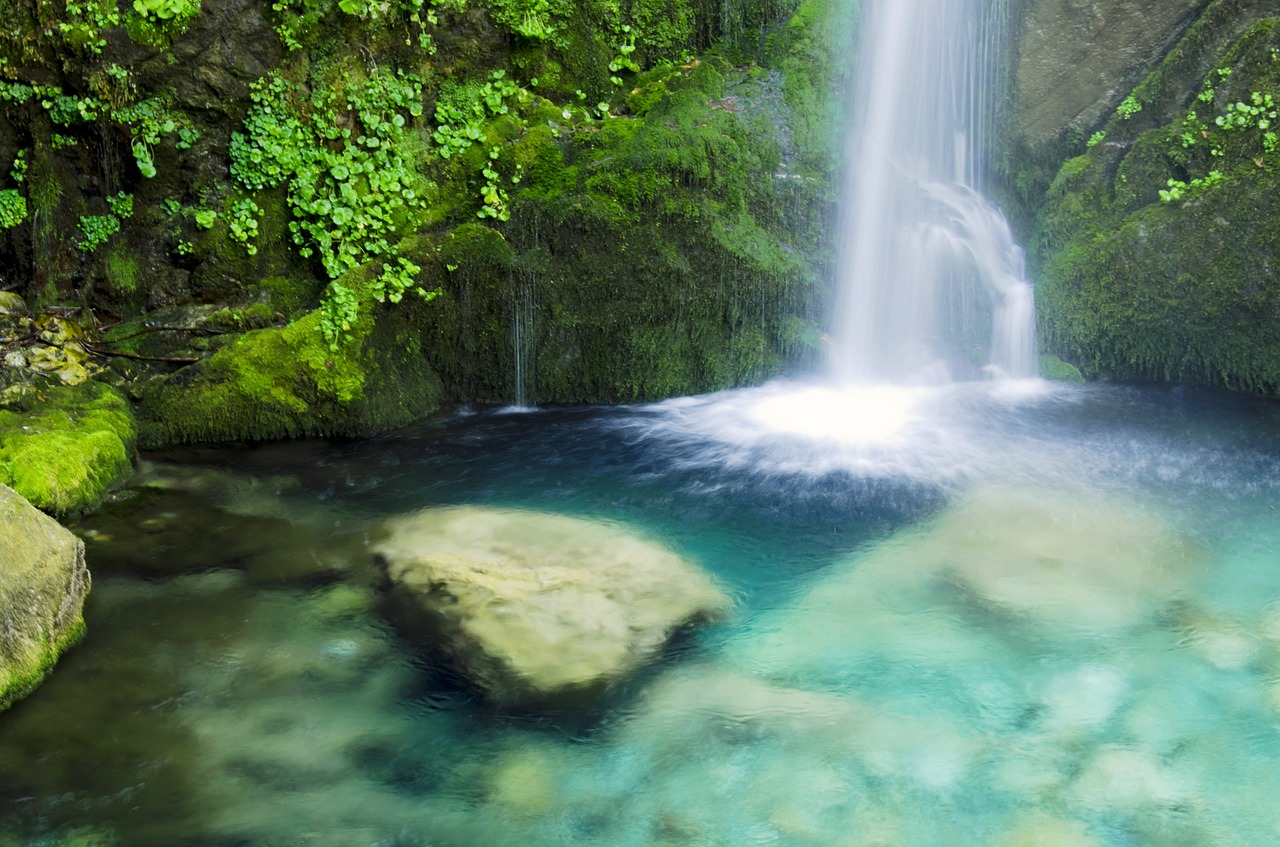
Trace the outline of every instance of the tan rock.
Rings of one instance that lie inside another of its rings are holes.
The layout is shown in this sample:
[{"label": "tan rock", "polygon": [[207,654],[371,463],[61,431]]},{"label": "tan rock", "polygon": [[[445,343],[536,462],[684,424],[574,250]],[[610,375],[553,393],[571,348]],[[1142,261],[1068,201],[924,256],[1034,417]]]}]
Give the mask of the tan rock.
[{"label": "tan rock", "polygon": [[376,550],[397,593],[438,632],[443,645],[465,672],[499,702],[538,700],[595,688],[625,675],[656,656],[676,628],[723,615],[731,602],[706,574],[660,545],[614,524],[515,509],[463,507],[427,510],[391,521],[389,536]]},{"label": "tan rock", "polygon": [[13,490],[0,483],[0,710],[30,691],[47,674],[61,652],[83,632],[82,608],[91,580],[85,563],[83,543],[52,519],[37,510]]},{"label": "tan rock", "polygon": [[1089,494],[1074,496],[1050,491],[989,488],[973,494],[939,521],[923,547],[926,557],[968,589],[979,602],[1058,627],[1095,632],[1129,627],[1147,618],[1156,609],[1185,595],[1203,552],[1158,517],[1135,503]]},{"label": "tan rock", "polygon": [[1042,812],[1036,812],[1029,815],[1012,831],[999,842],[998,847],[1100,847],[1102,842],[1090,836],[1086,828],[1078,822],[1057,818]]},{"label": "tan rock", "polygon": [[[838,679],[872,655],[909,665],[951,668],[986,665],[1008,627],[1023,628],[1058,637],[1106,637],[1143,623],[1190,596],[1204,552],[1158,516],[1134,502],[1091,494],[1018,488],[989,487],[975,491],[930,522],[900,532],[853,558],[832,568],[790,604],[756,618],[746,635],[729,646],[732,663],[773,680]],[[970,623],[975,608],[1004,617],[1001,628],[977,628]]]}]

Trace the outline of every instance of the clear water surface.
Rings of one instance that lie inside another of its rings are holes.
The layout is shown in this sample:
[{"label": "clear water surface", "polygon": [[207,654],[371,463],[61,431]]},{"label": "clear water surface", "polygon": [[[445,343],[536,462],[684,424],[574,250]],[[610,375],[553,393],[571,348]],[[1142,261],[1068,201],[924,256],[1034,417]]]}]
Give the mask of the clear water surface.
[{"label": "clear water surface", "polygon": [[[387,437],[351,443],[310,442],[149,455],[134,489],[79,525],[95,574],[86,641],[67,654],[46,684],[0,718],[0,845],[435,845],[439,847],[733,845],[852,847],[1270,846],[1280,842],[1280,425],[1277,405],[1179,389],[1073,388],[1029,383],[836,391],[819,384],[787,383],[642,407],[457,413]],[[385,518],[429,505],[509,505],[621,522],[660,539],[715,575],[737,597],[737,614],[681,644],[590,712],[504,713],[489,707],[438,661],[402,639],[379,617],[369,547]]]}]

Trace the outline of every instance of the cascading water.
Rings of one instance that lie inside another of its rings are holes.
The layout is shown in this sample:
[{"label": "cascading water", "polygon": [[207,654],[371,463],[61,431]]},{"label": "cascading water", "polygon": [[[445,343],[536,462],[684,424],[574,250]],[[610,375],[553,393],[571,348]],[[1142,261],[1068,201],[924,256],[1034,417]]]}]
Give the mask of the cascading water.
[{"label": "cascading water", "polygon": [[980,192],[984,128],[991,118],[1004,13],[1001,0],[866,0],[863,9],[861,68],[847,150],[835,328],[838,345],[831,358],[835,374],[846,382],[940,383],[980,368],[991,376],[1030,377],[1036,374],[1032,290],[1024,278],[1023,258],[1001,213]]}]

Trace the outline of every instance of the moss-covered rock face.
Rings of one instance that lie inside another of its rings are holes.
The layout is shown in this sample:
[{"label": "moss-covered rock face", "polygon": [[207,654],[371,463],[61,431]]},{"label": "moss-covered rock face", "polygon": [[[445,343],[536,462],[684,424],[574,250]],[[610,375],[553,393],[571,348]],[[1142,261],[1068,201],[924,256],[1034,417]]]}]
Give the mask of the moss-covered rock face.
[{"label": "moss-covered rock face", "polygon": [[735,71],[722,61],[709,59],[640,76],[631,99],[637,114],[615,118],[587,131],[561,132],[551,123],[533,127],[514,143],[514,160],[527,174],[526,187],[512,196],[509,225],[494,229],[476,225],[457,228],[442,246],[444,295],[426,311],[433,354],[452,396],[491,401],[628,401],[704,391],[761,379],[803,356],[817,334],[813,324],[821,307],[822,225],[829,194],[829,135],[815,126],[802,149],[776,129],[790,124],[790,108],[777,73]]},{"label": "moss-covered rock face", "polygon": [[6,610],[0,622],[0,711],[29,692],[47,674],[63,650],[78,639],[85,628],[81,611],[91,581],[85,564],[83,544],[54,521],[36,510],[12,489],[0,483],[0,609]]},{"label": "moss-covered rock face", "polygon": [[442,3],[233,0],[214,9],[187,3],[181,15],[162,20],[95,0],[63,9],[33,0],[0,0],[0,114],[0,202],[0,260],[31,309],[74,301],[98,335],[96,355],[114,355],[112,369],[142,406],[145,443],[371,433],[428,413],[444,398],[499,402],[624,401],[721,388],[765,377],[808,355],[819,335],[829,248],[823,235],[838,155],[838,112],[826,101],[852,45],[857,0],[786,0],[583,0],[450,0]]},{"label": "moss-covered rock face", "polygon": [[1041,340],[1048,349],[1079,365],[1087,376],[1196,382],[1273,395],[1280,391],[1280,279],[1275,266],[1280,237],[1280,147],[1276,140],[1280,99],[1280,18],[1257,18],[1233,44],[1225,35],[1245,29],[1237,4],[1215,3],[1159,68],[1125,101],[1141,108],[1120,109],[1086,155],[1068,161],[1059,172],[1038,221],[1034,255],[1038,267]]},{"label": "moss-covered rock face", "polygon": [[[143,444],[154,445],[189,442],[274,439],[318,435],[367,435],[401,426],[435,411],[441,400],[441,382],[423,355],[421,339],[400,315],[382,313],[375,318],[372,303],[367,301],[362,316],[342,344],[332,350],[320,331],[321,313],[313,311],[286,326],[249,331],[200,363],[184,369],[143,393],[140,408]],[[350,284],[359,290],[361,284],[354,279]]]},{"label": "moss-covered rock face", "polygon": [[77,386],[43,385],[39,387],[17,382],[0,395],[0,483],[9,485],[42,510],[59,515],[91,510],[100,504],[110,489],[124,482],[132,472],[131,462],[137,439],[137,425],[127,400],[117,391],[103,384],[90,382]]}]

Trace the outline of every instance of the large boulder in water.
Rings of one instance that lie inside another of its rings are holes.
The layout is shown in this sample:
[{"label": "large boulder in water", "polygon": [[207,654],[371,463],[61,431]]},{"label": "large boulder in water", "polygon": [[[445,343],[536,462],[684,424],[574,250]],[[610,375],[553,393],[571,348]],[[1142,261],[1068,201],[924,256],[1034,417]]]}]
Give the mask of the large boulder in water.
[{"label": "large boulder in water", "polygon": [[475,507],[428,509],[390,522],[390,535],[376,550],[398,597],[417,623],[429,629],[460,668],[499,703],[535,702],[599,689],[656,657],[676,629],[723,615],[731,601],[707,575],[662,546],[614,524],[522,510]]},{"label": "large boulder in water", "polygon": [[991,486],[975,489],[932,520],[901,531],[831,570],[789,605],[755,619],[747,636],[730,645],[731,662],[775,681],[821,680],[837,687],[868,673],[893,668],[978,679],[999,664],[991,657],[1007,654],[1008,639],[1080,640],[1098,642],[1121,638],[1190,602],[1205,558],[1202,550],[1159,513],[1137,502],[1093,492]]},{"label": "large boulder in water", "polygon": [[83,633],[82,607],[90,585],[90,576],[85,563],[83,543],[8,487],[0,483],[0,710],[26,694],[44,677],[62,651]]}]

